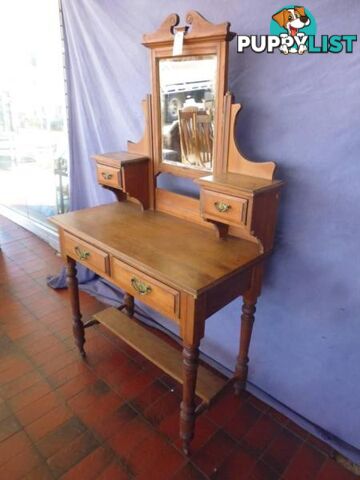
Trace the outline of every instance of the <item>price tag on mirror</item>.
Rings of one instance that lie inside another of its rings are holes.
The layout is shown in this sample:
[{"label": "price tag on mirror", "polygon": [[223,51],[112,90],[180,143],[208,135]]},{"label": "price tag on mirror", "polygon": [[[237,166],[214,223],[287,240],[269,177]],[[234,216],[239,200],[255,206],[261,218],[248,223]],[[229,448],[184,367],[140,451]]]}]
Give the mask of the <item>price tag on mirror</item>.
[{"label": "price tag on mirror", "polygon": [[179,31],[174,34],[173,52],[173,56],[181,55],[183,51],[184,31]]}]

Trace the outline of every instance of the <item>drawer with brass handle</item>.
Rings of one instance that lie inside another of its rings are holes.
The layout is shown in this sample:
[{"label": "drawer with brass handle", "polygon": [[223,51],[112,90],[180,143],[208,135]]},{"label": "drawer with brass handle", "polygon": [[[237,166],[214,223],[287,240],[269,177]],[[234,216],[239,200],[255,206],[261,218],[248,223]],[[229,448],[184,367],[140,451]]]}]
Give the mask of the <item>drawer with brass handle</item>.
[{"label": "drawer with brass handle", "polygon": [[239,225],[246,225],[246,220],[248,200],[247,199],[217,192],[211,190],[201,189],[201,208],[203,217],[215,220],[226,224],[238,226]]},{"label": "drawer with brass handle", "polygon": [[65,254],[88,267],[98,273],[108,273],[109,269],[109,256],[101,250],[74,236],[66,232],[63,232],[63,250]]},{"label": "drawer with brass handle", "polygon": [[180,297],[179,292],[165,284],[160,282],[130,266],[116,258],[111,258],[111,278],[117,285],[128,293],[139,299],[140,301],[153,307],[158,311],[168,317],[177,320],[179,317],[179,304]]},{"label": "drawer with brass handle", "polygon": [[109,166],[103,165],[98,163],[96,169],[97,167],[97,180],[99,184],[116,188],[121,188],[121,178],[120,169]]}]

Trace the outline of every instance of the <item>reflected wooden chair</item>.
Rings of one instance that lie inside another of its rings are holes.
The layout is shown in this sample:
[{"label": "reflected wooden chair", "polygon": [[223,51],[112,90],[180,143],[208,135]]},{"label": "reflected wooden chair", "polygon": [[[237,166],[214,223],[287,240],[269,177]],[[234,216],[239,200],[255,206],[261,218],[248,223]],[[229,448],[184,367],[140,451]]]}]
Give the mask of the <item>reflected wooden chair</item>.
[{"label": "reflected wooden chair", "polygon": [[210,168],[212,164],[213,129],[210,115],[203,110],[200,110],[196,107],[187,107],[178,111],[181,152],[182,162],[195,166],[206,168]]}]

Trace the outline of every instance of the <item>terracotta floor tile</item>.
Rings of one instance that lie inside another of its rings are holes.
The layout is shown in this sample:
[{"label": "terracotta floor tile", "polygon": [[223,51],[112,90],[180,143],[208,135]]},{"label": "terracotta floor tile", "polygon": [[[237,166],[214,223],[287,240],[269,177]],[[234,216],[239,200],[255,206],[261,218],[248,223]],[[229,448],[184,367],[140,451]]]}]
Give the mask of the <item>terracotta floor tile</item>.
[{"label": "terracotta floor tile", "polygon": [[261,461],[258,461],[255,465],[253,469],[251,470],[250,474],[247,478],[249,479],[247,480],[278,480],[279,478],[279,474],[273,470],[267,465]]},{"label": "terracotta floor tile", "polygon": [[5,440],[0,443],[0,466],[9,460],[14,456],[18,455],[22,451],[30,447],[31,443],[30,439],[27,436],[23,431],[19,431],[12,435]]},{"label": "terracotta floor tile", "polygon": [[287,429],[283,429],[266,450],[262,458],[264,462],[268,464],[271,468],[279,473],[283,473],[290,462],[291,458],[295,455],[296,451],[301,447],[302,441],[297,437],[289,431]]},{"label": "terracotta floor tile", "polygon": [[111,360],[110,362],[106,362],[108,366],[106,369],[102,369],[100,374],[96,368],[95,372],[105,380],[108,385],[117,390],[121,390],[121,385],[129,379],[131,379],[139,372],[139,366],[133,360],[129,359],[119,364],[114,364]]},{"label": "terracotta floor tile", "polygon": [[11,458],[0,467],[0,477],[7,480],[16,480],[21,478],[25,476],[32,471],[35,467],[41,463],[41,459],[37,452],[32,448],[26,449]]},{"label": "terracotta floor tile", "polygon": [[[62,345],[60,341],[50,332],[48,332],[48,335],[42,337],[41,342],[32,342],[22,347],[26,354],[32,358],[38,356],[36,355],[55,347]],[[55,357],[50,358],[53,360]]]},{"label": "terracotta floor tile", "polygon": [[51,389],[49,385],[44,381],[42,380],[36,383],[35,383],[30,387],[24,390],[18,394],[12,397],[7,401],[12,410],[16,412],[22,409],[26,406],[39,399],[49,393]]},{"label": "terracotta floor tile", "polygon": [[254,468],[257,461],[256,457],[241,447],[238,447],[216,470],[211,477],[217,480],[232,480],[235,478],[238,480],[244,480],[248,477],[250,473]]},{"label": "terracotta floor tile", "polygon": [[88,371],[84,371],[83,373],[73,378],[67,382],[63,384],[56,390],[64,399],[68,400],[72,398],[78,394],[87,387],[91,385],[96,383],[97,378],[92,372]]},{"label": "terracotta floor tile", "polygon": [[0,442],[1,442],[20,430],[21,430],[21,426],[17,419],[13,416],[8,416],[7,418],[3,419],[0,423]]},{"label": "terracotta floor tile", "polygon": [[63,448],[79,436],[86,431],[86,427],[77,417],[72,417],[66,421],[54,430],[50,432],[41,438],[40,441],[36,442],[36,446],[43,456],[47,458],[54,455],[58,451]]},{"label": "terracotta floor tile", "polygon": [[119,385],[112,387],[124,398],[130,400],[135,397],[142,392],[145,388],[156,380],[156,377],[153,372],[146,370],[140,370],[133,376],[125,380]]},{"label": "terracotta floor tile", "polygon": [[92,480],[97,478],[106,468],[112,460],[113,456],[109,449],[103,447],[99,447],[93,451],[77,464],[73,467],[61,477],[61,480]]},{"label": "terracotta floor tile", "polygon": [[131,400],[131,404],[138,412],[143,413],[146,408],[147,408],[164,395],[169,391],[167,387],[159,381],[157,380],[151,384],[144,389],[140,394]]},{"label": "terracotta floor tile", "polygon": [[72,441],[66,444],[66,446],[47,459],[47,463],[52,474],[57,478],[64,474],[66,472],[72,467],[80,462],[92,452],[98,448],[99,444],[91,432],[87,431],[80,435]]},{"label": "terracotta floor tile", "polygon": [[16,416],[21,424],[24,426],[28,425],[57,407],[63,403],[58,397],[58,396],[51,391],[49,393],[43,396],[39,399],[31,403],[22,409],[16,412]]},{"label": "terracotta floor tile", "polygon": [[77,356],[76,352],[72,351],[68,351],[59,355],[54,359],[50,362],[45,363],[40,367],[40,371],[46,376],[53,374],[62,369],[66,366],[74,363],[75,360],[77,360]]},{"label": "terracotta floor tile", "polygon": [[2,400],[0,402],[0,422],[8,417],[12,414],[11,410],[7,404]]},{"label": "terracotta floor tile", "polygon": [[[153,431],[148,435],[132,449],[126,459],[126,463],[131,474],[137,477],[142,477],[150,471],[155,471],[165,461],[170,451],[175,449],[167,443],[163,436],[154,431]],[[183,460],[181,457],[179,464],[174,467],[173,473],[177,470]]]},{"label": "terracotta floor tile", "polygon": [[250,430],[259,419],[262,413],[251,404],[246,402],[238,409],[234,416],[230,417],[230,418],[224,425],[224,430],[238,440],[242,439],[245,434]]},{"label": "terracotta floor tile", "polygon": [[316,480],[356,480],[358,477],[353,474],[342,467],[333,460],[328,459],[324,464],[319,473],[316,477]]},{"label": "terracotta floor tile", "polygon": [[111,391],[110,388],[104,381],[97,379],[94,383],[89,385],[78,394],[74,397],[69,400],[68,403],[70,407],[73,411],[78,412],[86,409],[90,404],[99,400],[103,396],[107,394]]},{"label": "terracotta floor tile", "polygon": [[243,442],[249,447],[258,455],[259,455],[267,448],[277,435],[281,433],[282,429],[281,425],[276,422],[273,418],[266,414],[260,417],[251,427],[243,438]]},{"label": "terracotta floor tile", "polygon": [[93,402],[87,407],[78,412],[79,418],[89,427],[93,428],[97,425],[99,421],[115,412],[117,408],[121,406],[123,402],[121,398],[113,392],[111,390],[108,394],[104,395],[98,399]]},{"label": "terracotta floor tile", "polygon": [[53,480],[54,478],[49,469],[47,465],[43,463],[42,463],[38,465],[22,478],[22,480]]},{"label": "terracotta floor tile", "polygon": [[30,371],[21,376],[14,380],[0,385],[0,397],[6,400],[22,392],[36,383],[37,383],[43,379],[37,371]]},{"label": "terracotta floor tile", "polygon": [[35,366],[40,366],[46,363],[50,362],[59,355],[60,355],[69,351],[69,348],[65,344],[54,337],[56,342],[49,348],[45,348],[41,351],[35,354],[28,355],[32,358],[30,359],[37,365]]},{"label": "terracotta floor tile", "polygon": [[217,472],[226,459],[238,446],[236,442],[227,434],[223,431],[219,430],[211,438],[200,450],[193,455],[192,461],[205,475],[212,475]]},{"label": "terracotta floor tile", "polygon": [[0,373],[0,383],[1,385],[12,381],[17,379],[26,373],[30,372],[33,368],[31,364],[28,362],[24,360],[19,360],[16,365],[13,366]]},{"label": "terracotta floor tile", "polygon": [[247,392],[241,392],[239,396],[234,395],[233,389],[229,387],[224,395],[220,395],[218,399],[214,403],[205,414],[214,422],[220,426],[224,425],[245,402],[246,402],[249,395]]},{"label": "terracotta floor tile", "polygon": [[130,421],[136,417],[137,413],[130,405],[125,403],[120,406],[113,412],[109,415],[98,417],[96,417],[92,423],[92,427],[97,434],[103,439],[105,440],[114,435],[121,430],[124,424]]},{"label": "terracotta floor tile", "polygon": [[283,475],[283,480],[313,480],[317,474],[320,470],[326,459],[325,455],[316,450],[308,445],[304,444],[296,453]]},{"label": "terracotta floor tile", "polygon": [[146,438],[136,449],[135,448],[127,461],[130,473],[134,473],[139,480],[148,480],[149,476],[149,472],[154,472],[154,476],[158,480],[166,480],[172,477],[175,472],[186,462],[185,457],[177,450],[169,444],[156,432],[154,436]]},{"label": "terracotta floor tile", "polygon": [[135,417],[135,418],[125,424],[118,433],[111,437],[108,442],[109,444],[120,457],[125,461],[126,461],[133,449],[146,438],[150,436],[153,431],[150,425],[138,416]]},{"label": "terracotta floor tile", "polygon": [[206,476],[193,465],[192,463],[188,462],[172,477],[171,476],[171,480],[205,480],[209,478],[210,477]]},{"label": "terracotta floor tile", "polygon": [[260,399],[252,395],[251,394],[248,398],[247,402],[253,405],[253,406],[259,410],[264,413],[270,410],[270,406],[264,402]]},{"label": "terracotta floor tile", "polygon": [[[130,478],[128,474],[124,469],[123,467],[119,465],[116,461],[114,461],[98,476],[97,480],[127,480]],[[150,480],[149,476],[147,480]]]},{"label": "terracotta floor tile", "polygon": [[7,335],[8,335],[11,340],[15,341],[28,335],[42,328],[42,326],[35,322],[29,316],[29,322],[22,325],[9,327],[5,329]]},{"label": "terracotta floor tile", "polygon": [[32,423],[26,426],[25,430],[30,437],[34,442],[38,441],[46,435],[51,432],[71,418],[73,414],[70,409],[63,405],[60,405]]},{"label": "terracotta floor tile", "polygon": [[284,426],[286,426],[290,421],[284,414],[280,412],[275,410],[274,408],[270,407],[268,411],[268,414],[274,418],[277,422]]},{"label": "terracotta floor tile", "polygon": [[179,410],[180,406],[180,401],[178,397],[172,392],[168,392],[152,404],[147,407],[143,412],[143,414],[150,423],[155,426],[159,426],[164,419],[169,415]]},{"label": "terracotta floor tile", "polygon": [[[76,358],[76,354],[71,362],[65,365],[60,369],[47,375],[47,379],[53,388],[57,388],[72,379],[84,373],[86,375],[90,373],[90,371],[85,362],[81,358]],[[94,379],[96,377],[91,373]]]}]

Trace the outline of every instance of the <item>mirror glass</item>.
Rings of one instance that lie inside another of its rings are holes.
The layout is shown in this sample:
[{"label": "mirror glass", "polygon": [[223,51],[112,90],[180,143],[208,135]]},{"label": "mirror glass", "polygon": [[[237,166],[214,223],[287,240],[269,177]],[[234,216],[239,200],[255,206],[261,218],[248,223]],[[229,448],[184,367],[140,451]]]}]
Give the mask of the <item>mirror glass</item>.
[{"label": "mirror glass", "polygon": [[159,60],[160,103],[161,109],[161,132],[162,162],[188,168],[212,171],[213,167],[215,103],[217,60],[216,55],[205,55],[201,56],[178,57]]}]

